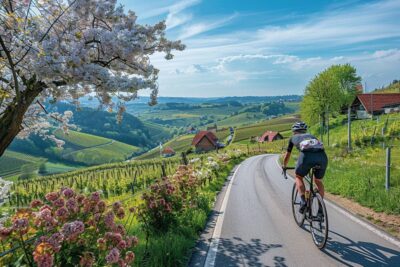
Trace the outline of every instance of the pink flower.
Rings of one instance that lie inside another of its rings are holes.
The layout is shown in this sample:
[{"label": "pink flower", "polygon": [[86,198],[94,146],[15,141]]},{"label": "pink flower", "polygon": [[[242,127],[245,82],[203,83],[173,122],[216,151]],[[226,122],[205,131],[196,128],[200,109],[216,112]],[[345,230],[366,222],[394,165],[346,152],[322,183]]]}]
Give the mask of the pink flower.
[{"label": "pink flower", "polygon": [[15,230],[21,233],[26,233],[28,230],[29,222],[27,218],[22,218],[20,219],[15,219],[13,222],[13,226],[14,230]]},{"label": "pink flower", "polygon": [[34,253],[33,251],[34,260],[37,264],[38,267],[52,267],[54,259],[52,253],[53,253],[52,248],[52,247],[49,243],[43,242],[40,243],[40,244],[36,246]]},{"label": "pink flower", "polygon": [[1,227],[0,230],[0,240],[4,240],[10,236],[13,230],[12,228]]},{"label": "pink flower", "polygon": [[103,213],[105,211],[106,207],[106,203],[103,201],[99,201],[97,204],[97,208],[100,213]]},{"label": "pink flower", "polygon": [[34,209],[35,208],[39,207],[39,206],[43,205],[43,202],[39,200],[35,199],[37,200],[32,200],[31,205],[30,203],[30,207]]},{"label": "pink flower", "polygon": [[132,263],[133,262],[135,258],[135,254],[131,251],[128,251],[125,256],[125,261],[128,265]]},{"label": "pink flower", "polygon": [[114,202],[112,206],[114,212],[115,212],[119,211],[117,210],[122,207],[122,204],[118,201],[119,202]]},{"label": "pink flower", "polygon": [[56,232],[58,233],[55,233],[48,238],[47,242],[52,245],[53,249],[55,252],[59,252],[61,248],[62,243],[64,239],[64,235],[62,233]]},{"label": "pink flower", "polygon": [[57,210],[55,214],[56,214],[56,216],[62,219],[66,219],[67,218],[69,214],[67,209],[65,207],[61,207],[61,208]]},{"label": "pink flower", "polygon": [[91,194],[90,199],[92,202],[96,203],[100,201],[100,194],[99,192],[95,192]]},{"label": "pink flower", "polygon": [[128,237],[127,238],[127,247],[129,247],[129,248],[133,246],[136,246],[138,243],[139,242],[137,237],[135,236],[130,236]]},{"label": "pink flower", "polygon": [[83,195],[78,195],[76,198],[76,199],[78,203],[78,204],[82,204],[85,199],[85,196]]},{"label": "pink flower", "polygon": [[76,200],[72,198],[68,199],[66,203],[66,207],[70,212],[74,213],[78,211],[78,206]]},{"label": "pink flower", "polygon": [[97,240],[97,244],[100,250],[105,250],[106,248],[106,240],[104,238],[100,238]]},{"label": "pink flower", "polygon": [[54,206],[59,207],[63,207],[65,203],[64,199],[60,198],[56,200],[53,202],[53,204]]},{"label": "pink flower", "polygon": [[114,219],[114,215],[111,211],[109,212],[105,215],[105,216],[104,220],[105,224],[108,229],[113,229],[115,225]]},{"label": "pink flower", "polygon": [[120,250],[119,252],[118,248],[113,248],[108,254],[105,259],[106,259],[106,260],[108,264],[117,263],[119,261],[120,255]]},{"label": "pink flower", "polygon": [[54,201],[58,199],[59,197],[59,193],[57,192],[52,192],[47,194],[46,194],[45,198],[49,201]]},{"label": "pink flower", "polygon": [[159,201],[160,205],[164,206],[166,203],[165,199],[160,199]]},{"label": "pink flower", "polygon": [[75,240],[80,234],[84,232],[85,228],[83,222],[79,221],[75,221],[70,223],[65,223],[63,227],[62,228],[62,232],[64,235],[66,240]]},{"label": "pink flower", "polygon": [[119,224],[118,224],[114,227],[113,231],[117,232],[118,233],[119,233],[124,236],[126,233],[126,231],[123,225]]},{"label": "pink flower", "polygon": [[122,235],[118,233],[108,232],[105,235],[105,239],[115,244],[117,244],[122,240]]},{"label": "pink flower", "polygon": [[117,247],[122,250],[127,248],[127,244],[126,241],[122,240],[117,244]]},{"label": "pink flower", "polygon": [[65,198],[69,199],[73,197],[74,197],[75,193],[71,188],[67,188],[63,190],[62,193],[63,194]]},{"label": "pink flower", "polygon": [[116,215],[119,219],[123,219],[125,217],[125,213],[124,208],[121,207],[117,210]]}]

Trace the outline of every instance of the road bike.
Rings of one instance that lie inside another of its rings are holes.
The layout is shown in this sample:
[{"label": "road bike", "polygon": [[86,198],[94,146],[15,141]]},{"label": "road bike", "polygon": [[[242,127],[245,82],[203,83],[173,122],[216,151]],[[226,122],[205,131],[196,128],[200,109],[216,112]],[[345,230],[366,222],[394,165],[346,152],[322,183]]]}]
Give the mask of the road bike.
[{"label": "road bike", "polygon": [[[314,189],[314,174],[315,170],[321,167],[317,165],[318,166],[313,167],[309,174],[304,177],[303,180],[306,187],[305,195],[307,206],[303,213],[300,213],[299,209],[301,204],[301,198],[296,186],[295,182],[293,186],[291,202],[292,210],[295,221],[299,227],[302,227],[305,221],[309,222],[310,226],[310,232],[312,236],[314,243],[319,249],[323,249],[325,247],[328,237],[329,228],[328,225],[328,217],[326,207],[324,201],[322,197],[319,193],[317,189]],[[286,180],[287,178],[286,170],[295,168],[291,167],[287,167],[283,169],[283,174]],[[317,214],[320,207],[322,211],[322,214]]]}]

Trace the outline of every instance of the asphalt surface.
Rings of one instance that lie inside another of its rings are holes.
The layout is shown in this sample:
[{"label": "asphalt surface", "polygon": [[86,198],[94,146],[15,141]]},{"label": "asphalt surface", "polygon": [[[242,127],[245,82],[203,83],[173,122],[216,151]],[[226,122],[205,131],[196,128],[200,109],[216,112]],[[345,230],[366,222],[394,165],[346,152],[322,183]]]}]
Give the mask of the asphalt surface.
[{"label": "asphalt surface", "polygon": [[[215,212],[214,217],[203,235],[193,256],[189,266],[400,266],[400,248],[344,215],[331,205],[327,205],[327,209],[329,221],[329,238],[325,249],[321,251],[313,243],[307,222],[302,229],[296,225],[292,216],[290,201],[293,183],[291,179],[285,180],[277,163],[278,155],[264,155],[250,158],[242,163],[235,175],[226,204],[223,218],[220,222],[220,232],[216,241],[217,245],[209,249],[217,219],[222,213]],[[213,249],[215,257],[208,255]],[[221,203],[217,203],[217,211],[221,207]]]}]

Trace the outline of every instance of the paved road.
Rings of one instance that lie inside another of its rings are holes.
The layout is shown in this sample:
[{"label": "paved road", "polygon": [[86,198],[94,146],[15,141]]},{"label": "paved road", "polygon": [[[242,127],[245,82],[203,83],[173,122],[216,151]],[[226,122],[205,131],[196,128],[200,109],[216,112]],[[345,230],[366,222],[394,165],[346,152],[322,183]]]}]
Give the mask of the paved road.
[{"label": "paved road", "polygon": [[290,202],[291,189],[293,184],[292,179],[284,180],[277,162],[278,156],[274,155],[255,156],[247,160],[240,166],[233,181],[227,202],[215,258],[208,256],[208,266],[348,266],[400,266],[400,248],[382,238],[345,216],[328,204],[328,209],[330,228],[328,244],[323,252],[314,247],[307,225],[304,229],[299,228],[295,223],[292,216]]}]

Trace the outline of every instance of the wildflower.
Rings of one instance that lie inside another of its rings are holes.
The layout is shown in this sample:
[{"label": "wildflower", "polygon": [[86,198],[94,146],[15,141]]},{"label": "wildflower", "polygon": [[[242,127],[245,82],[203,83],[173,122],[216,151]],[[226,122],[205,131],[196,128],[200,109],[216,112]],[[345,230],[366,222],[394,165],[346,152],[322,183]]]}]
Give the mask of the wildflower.
[{"label": "wildflower", "polygon": [[122,250],[126,248],[127,248],[127,242],[123,240],[121,240],[117,245],[118,248]]},{"label": "wildflower", "polygon": [[83,267],[89,267],[93,266],[95,261],[93,253],[89,252],[85,252],[84,251],[83,256],[80,257],[80,260],[79,265]]},{"label": "wildflower", "polygon": [[12,233],[13,229],[11,228],[1,227],[0,230],[0,240],[4,240],[9,237]]},{"label": "wildflower", "polygon": [[36,246],[34,253],[33,251],[34,261],[37,263],[38,267],[52,267],[54,259],[52,253],[53,253],[52,248],[52,247],[49,243],[43,242]]},{"label": "wildflower", "polygon": [[53,202],[53,204],[54,206],[59,207],[63,207],[65,203],[64,199],[60,198],[56,200]]},{"label": "wildflower", "polygon": [[30,207],[34,209],[35,208],[39,207],[39,206],[43,205],[43,202],[39,200],[35,199],[37,200],[32,200],[31,204],[30,202]]},{"label": "wildflower", "polygon": [[134,261],[135,257],[135,256],[134,252],[130,251],[128,251],[125,256],[125,261],[128,265]]},{"label": "wildflower", "polygon": [[62,243],[64,239],[64,235],[62,233],[56,232],[48,238],[47,242],[51,245],[54,252],[59,252],[61,248]]},{"label": "wildflower", "polygon": [[57,210],[55,214],[56,214],[56,216],[62,219],[66,219],[67,218],[69,214],[67,209],[65,207],[61,207],[61,208]]},{"label": "wildflower", "polygon": [[73,197],[74,197],[75,193],[71,188],[67,188],[63,190],[62,193],[63,194],[65,198],[69,199]]},{"label": "wildflower", "polygon": [[114,229],[115,232],[119,233],[124,236],[126,233],[126,231],[123,225],[119,224],[115,226]]},{"label": "wildflower", "polygon": [[106,259],[106,260],[108,264],[117,263],[119,261],[120,257],[120,252],[118,248],[113,248],[108,254],[105,259]]},{"label": "wildflower", "polygon": [[125,212],[123,207],[121,207],[117,210],[116,215],[119,219],[123,219],[125,216]]},{"label": "wildflower", "polygon": [[85,201],[85,196],[83,195],[79,195],[76,197],[76,202],[77,200],[78,204],[83,204],[84,199]]},{"label": "wildflower", "polygon": [[28,229],[29,223],[28,219],[24,218],[20,219],[17,219],[13,220],[13,226],[14,230],[15,230],[21,233],[22,234],[24,234],[28,232]]},{"label": "wildflower", "polygon": [[64,235],[66,240],[75,240],[79,234],[83,233],[85,228],[83,222],[79,221],[75,221],[70,223],[65,223],[63,227],[62,228],[62,232]]},{"label": "wildflower", "polygon": [[99,192],[95,192],[91,194],[90,199],[92,202],[97,203],[100,201],[100,194]]},{"label": "wildflower", "polygon": [[109,212],[105,215],[104,221],[107,228],[112,229],[115,225],[114,219],[114,215],[111,211]]},{"label": "wildflower", "polygon": [[114,212],[117,212],[120,207],[121,209],[122,205],[119,201],[115,202],[114,202],[112,206]]},{"label": "wildflower", "polygon": [[69,199],[68,199],[66,203],[66,207],[70,213],[71,212],[74,213],[78,211],[78,206],[76,200],[72,198],[71,198]]},{"label": "wildflower", "polygon": [[129,248],[133,246],[136,246],[138,243],[139,242],[137,237],[135,236],[128,236],[126,240],[127,244],[128,249]]},{"label": "wildflower", "polygon": [[54,201],[58,199],[59,197],[59,193],[57,192],[53,192],[46,194],[45,198],[49,201],[53,202]]},{"label": "wildflower", "polygon": [[103,213],[105,211],[106,207],[106,203],[103,201],[99,201],[97,204],[97,208],[100,213]]}]

